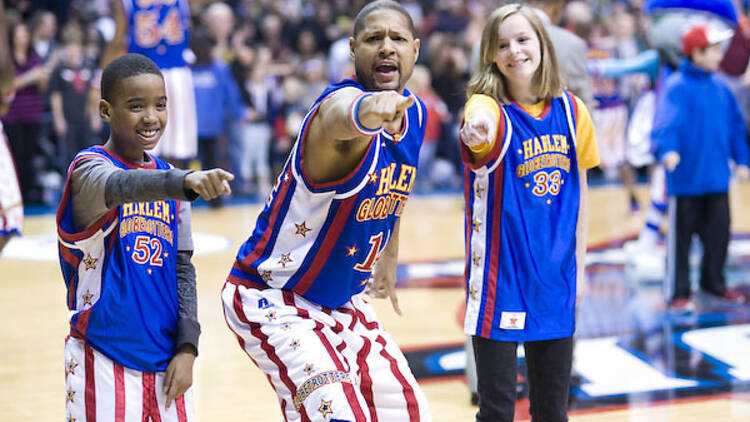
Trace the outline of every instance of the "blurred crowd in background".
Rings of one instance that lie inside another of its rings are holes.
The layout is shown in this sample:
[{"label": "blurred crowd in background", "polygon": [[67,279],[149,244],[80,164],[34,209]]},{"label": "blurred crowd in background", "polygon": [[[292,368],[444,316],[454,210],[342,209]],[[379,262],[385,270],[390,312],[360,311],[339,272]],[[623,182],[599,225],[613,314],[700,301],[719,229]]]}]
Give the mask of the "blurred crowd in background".
[{"label": "blurred crowd in background", "polygon": [[[235,195],[264,198],[290,150],[307,109],[328,83],[354,74],[349,45],[353,17],[366,2],[362,0],[243,0],[215,2],[205,0],[191,3],[192,22],[190,52],[197,103],[199,137],[211,140],[199,146],[199,155],[186,165],[196,167],[222,166],[239,176],[234,183]],[[80,0],[58,1],[5,0],[8,21],[6,25],[17,75],[17,96],[3,122],[14,155],[25,204],[56,204],[69,161],[79,149],[106,141],[107,129],[98,116],[97,99],[90,93],[98,80],[100,57],[116,29],[109,0]],[[417,191],[451,190],[460,187],[462,178],[457,136],[466,97],[465,90],[471,71],[471,52],[480,39],[485,20],[492,10],[507,2],[495,0],[401,0],[413,19],[422,45],[417,67],[407,87],[425,101],[428,111],[428,125],[420,158]],[[605,58],[630,59],[649,49],[647,33],[649,23],[643,13],[643,0],[593,1],[567,1],[560,25],[584,39],[588,43],[593,99],[586,99],[594,117],[603,162],[592,179],[632,182],[634,175],[645,174],[646,163],[626,159],[627,134],[637,100],[656,86],[657,72],[647,71],[610,78],[596,63]],[[728,63],[723,68],[737,90],[738,98],[746,98],[750,80],[743,67]],[[737,34],[750,46],[746,4],[736,2],[741,16]],[[220,91],[207,91],[204,72],[208,67],[220,81]],[[741,100],[745,113],[750,115],[750,101]],[[635,211],[640,204],[632,195],[629,206]]]}]

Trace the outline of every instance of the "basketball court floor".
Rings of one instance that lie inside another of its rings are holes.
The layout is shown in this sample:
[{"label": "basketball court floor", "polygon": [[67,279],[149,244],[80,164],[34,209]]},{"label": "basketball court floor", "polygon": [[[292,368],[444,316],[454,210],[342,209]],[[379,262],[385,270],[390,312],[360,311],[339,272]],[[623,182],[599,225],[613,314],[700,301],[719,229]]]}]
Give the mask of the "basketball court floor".
[{"label": "basketball court floor", "polygon": [[[587,275],[590,286],[578,309],[577,339],[574,366],[576,383],[571,396],[571,421],[686,422],[750,422],[750,305],[730,305],[698,293],[696,313],[675,316],[666,312],[662,292],[663,254],[625,246],[636,235],[642,223],[642,214],[629,214],[626,194],[618,187],[598,187],[591,190],[591,217]],[[435,421],[449,422],[472,421],[477,408],[471,405],[464,375],[465,358],[462,325],[463,283],[463,206],[461,194],[414,196],[407,205],[402,224],[398,293],[404,316],[396,316],[388,301],[372,300],[381,321],[404,351],[429,400]],[[0,421],[64,421],[65,396],[62,351],[68,329],[64,285],[58,267],[53,215],[27,216],[24,237],[12,240],[0,260]],[[243,353],[223,320],[219,293],[238,247],[252,230],[259,205],[231,205],[217,210],[198,206],[193,212],[198,282],[199,317],[203,331],[193,382],[200,421],[283,421],[276,398],[265,377]],[[727,271],[728,283],[750,293],[750,184],[732,187],[732,239]],[[521,374],[521,397],[517,406],[517,420],[528,420],[525,382]],[[638,190],[645,204],[645,189]]]}]

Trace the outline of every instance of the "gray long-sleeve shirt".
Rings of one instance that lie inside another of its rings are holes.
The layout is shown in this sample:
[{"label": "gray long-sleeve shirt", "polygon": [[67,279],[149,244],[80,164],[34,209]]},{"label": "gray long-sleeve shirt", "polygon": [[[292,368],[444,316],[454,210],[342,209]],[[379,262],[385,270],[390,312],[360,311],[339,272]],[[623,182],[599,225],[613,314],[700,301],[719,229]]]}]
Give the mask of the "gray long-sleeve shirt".
[{"label": "gray long-sleeve shirt", "polygon": [[83,231],[94,223],[111,209],[122,204],[132,202],[147,202],[162,199],[175,199],[180,201],[178,220],[178,242],[177,269],[178,309],[177,346],[188,344],[194,346],[197,353],[200,326],[197,319],[197,302],[195,269],[190,260],[193,252],[190,204],[198,195],[183,188],[183,180],[188,171],[178,169],[162,170],[141,169],[137,171],[126,171],[115,166],[106,159],[92,156],[78,162],[72,172],[70,183],[75,231]]}]

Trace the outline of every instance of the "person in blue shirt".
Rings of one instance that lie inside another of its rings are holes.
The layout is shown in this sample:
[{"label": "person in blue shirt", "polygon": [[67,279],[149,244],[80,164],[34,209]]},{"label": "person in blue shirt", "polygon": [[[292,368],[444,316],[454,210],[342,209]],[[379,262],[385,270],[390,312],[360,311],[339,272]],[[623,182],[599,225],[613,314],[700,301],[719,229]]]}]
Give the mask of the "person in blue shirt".
[{"label": "person in blue shirt", "polygon": [[[243,119],[248,113],[247,108],[242,104],[240,90],[232,76],[228,65],[220,59],[214,59],[211,52],[216,42],[207,30],[200,28],[192,34],[190,45],[197,58],[191,68],[194,92],[196,101],[198,140],[198,155],[202,168],[213,168],[217,166],[219,149],[218,144],[219,138],[227,133],[227,120],[237,121]],[[222,203],[218,198],[211,202],[211,206],[218,206]]]},{"label": "person in blue shirt", "polygon": [[667,244],[667,267],[665,285],[665,295],[673,311],[690,311],[695,307],[691,297],[689,274],[689,256],[692,234],[699,234],[704,250],[701,264],[700,287],[707,292],[730,301],[741,303],[746,299],[738,291],[726,287],[723,271],[728,249],[730,223],[728,191],[731,174],[730,159],[737,163],[736,172],[739,179],[748,180],[748,146],[746,141],[747,131],[738,103],[729,89],[715,74],[723,55],[721,42],[731,37],[732,31],[718,31],[707,24],[691,27],[682,37],[682,46],[685,57],[679,69],[666,80],[661,98],[661,106],[657,108],[652,135],[657,145],[657,158],[665,165],[670,217]]}]

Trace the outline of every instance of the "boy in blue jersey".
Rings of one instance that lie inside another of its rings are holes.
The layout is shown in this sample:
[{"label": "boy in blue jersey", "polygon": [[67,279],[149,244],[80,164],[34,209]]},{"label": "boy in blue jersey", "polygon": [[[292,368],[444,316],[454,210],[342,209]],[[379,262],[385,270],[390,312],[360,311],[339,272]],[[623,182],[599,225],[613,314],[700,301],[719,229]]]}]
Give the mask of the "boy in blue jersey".
[{"label": "boy in blue jersey", "polygon": [[390,297],[394,308],[400,313],[395,293],[396,269],[400,215],[414,184],[419,150],[425,132],[426,114],[423,102],[404,88],[412,72],[420,44],[408,13],[399,3],[383,0],[370,3],[357,14],[350,46],[357,77],[327,86],[303,120],[300,135],[250,238],[241,246],[222,293],[226,321],[246,353],[267,376],[277,394],[286,421],[427,421],[431,419],[425,398],[399,348],[379,324],[371,306],[361,297],[369,282],[374,296]]},{"label": "boy in blue jersey", "polygon": [[582,100],[564,90],[554,51],[543,25],[535,13],[526,6],[511,4],[498,9],[491,14],[484,29],[480,49],[480,64],[469,82],[465,119],[460,135],[462,156],[465,166],[466,230],[466,311],[464,331],[472,336],[478,379],[479,408],[476,421],[511,422],[515,416],[518,341],[524,343],[532,420],[566,422],[575,325],[575,307],[584,275],[588,203],[586,170],[597,165],[599,160],[591,118]]},{"label": "boy in blue jersey", "polygon": [[151,60],[139,54],[127,54],[112,61],[103,71],[101,83],[100,117],[110,125],[111,135],[104,145],[87,148],[78,153],[69,167],[66,185],[57,213],[60,265],[67,288],[67,302],[70,313],[70,331],[65,346],[67,420],[92,421],[154,420],[181,422],[193,420],[194,410],[190,388],[200,329],[197,319],[195,272],[190,260],[193,248],[190,230],[190,202],[200,195],[208,200],[230,191],[228,183],[234,176],[220,169],[192,172],[175,169],[165,162],[146,153],[157,144],[167,122],[167,101],[162,73]]},{"label": "boy in blue jersey", "polygon": [[715,74],[723,55],[721,42],[732,37],[732,30],[719,31],[708,25],[698,25],[688,30],[682,37],[682,46],[685,57],[679,69],[666,80],[654,120],[652,135],[657,144],[657,157],[666,167],[667,193],[669,197],[669,225],[667,243],[667,266],[665,284],[665,298],[669,301],[670,309],[677,312],[691,311],[695,307],[691,297],[689,258],[692,236],[697,233],[703,245],[700,286],[706,292],[732,302],[741,303],[746,299],[738,291],[727,287],[723,273],[727,254],[730,231],[728,191],[731,174],[730,159],[737,164],[737,177],[743,180],[748,180],[748,160],[747,131],[741,111],[734,96],[726,85]]}]

